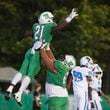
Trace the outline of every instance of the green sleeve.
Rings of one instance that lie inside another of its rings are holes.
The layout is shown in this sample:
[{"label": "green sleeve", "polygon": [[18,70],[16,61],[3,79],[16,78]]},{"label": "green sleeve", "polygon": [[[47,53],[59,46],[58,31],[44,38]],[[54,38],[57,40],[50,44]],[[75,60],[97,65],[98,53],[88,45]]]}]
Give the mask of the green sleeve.
[{"label": "green sleeve", "polygon": [[68,69],[61,61],[57,60],[55,60],[54,63],[54,65],[56,69],[58,72],[63,72],[61,71],[67,72],[68,70]]}]

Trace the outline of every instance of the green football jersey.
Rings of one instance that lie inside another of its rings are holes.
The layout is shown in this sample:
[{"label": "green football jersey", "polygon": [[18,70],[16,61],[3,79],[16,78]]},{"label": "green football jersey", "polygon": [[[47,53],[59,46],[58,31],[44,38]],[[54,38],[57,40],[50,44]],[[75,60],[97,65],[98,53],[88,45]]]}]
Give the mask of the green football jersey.
[{"label": "green football jersey", "polygon": [[66,87],[66,82],[69,71],[69,70],[61,61],[57,60],[55,60],[54,63],[54,65],[57,71],[57,73],[52,73],[51,71],[47,71],[47,82],[52,84],[64,87]]},{"label": "green football jersey", "polygon": [[41,24],[35,23],[32,28],[33,36],[33,42],[37,42],[35,41],[40,40],[42,39],[44,43],[50,43],[53,37],[52,32],[53,27],[57,26],[55,25],[57,24],[53,23]]}]

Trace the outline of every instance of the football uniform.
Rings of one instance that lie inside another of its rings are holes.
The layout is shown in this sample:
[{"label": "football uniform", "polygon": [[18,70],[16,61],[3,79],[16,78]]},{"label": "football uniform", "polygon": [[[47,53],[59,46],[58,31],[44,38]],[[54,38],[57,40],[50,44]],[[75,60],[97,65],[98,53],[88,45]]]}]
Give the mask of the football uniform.
[{"label": "football uniform", "polygon": [[47,71],[46,87],[46,94],[48,98],[49,96],[49,100],[48,107],[49,105],[49,110],[68,110],[68,93],[66,87],[66,81],[69,71],[69,70],[61,61],[57,60],[55,60],[54,63],[54,65],[57,71],[57,73],[52,73],[51,71]]},{"label": "football uniform", "polygon": [[[101,78],[96,77],[95,72],[92,78],[92,81],[89,83],[89,85],[92,88],[92,92],[91,93],[92,94],[92,99],[95,107],[94,110],[102,110],[102,107],[100,102],[101,102],[101,99],[99,95],[98,92],[100,92],[101,91],[101,87],[102,87],[102,79]],[[89,106],[90,106],[90,105]],[[91,107],[90,107],[91,108]],[[91,110],[91,109],[90,110]]]},{"label": "football uniform", "polygon": [[[26,52],[24,60],[20,69],[20,71],[23,75],[27,75],[31,78],[32,78],[36,75],[37,75],[41,67],[41,59],[39,53],[39,51],[34,48],[34,51],[36,52],[32,53],[32,48],[30,48],[30,50],[29,48],[27,52]],[[51,42],[53,36],[51,32],[52,32],[53,27],[54,27],[57,25],[54,23],[41,24],[41,25],[37,23],[35,23],[32,28],[33,32],[33,44],[40,40],[43,40],[43,43],[47,43],[47,44]]]},{"label": "football uniform", "polygon": [[63,28],[69,23],[70,23],[72,19],[76,16],[78,16],[78,15],[74,10],[74,8],[71,13],[69,15],[64,21],[65,22],[59,23],[56,27],[56,25],[53,21],[53,17],[54,17],[52,13],[50,12],[45,12],[41,13],[41,14],[38,19],[39,24],[37,23],[34,24],[32,28],[33,38],[33,43],[32,48],[28,49],[25,55],[25,57],[22,64],[20,69],[19,71],[12,80],[10,85],[7,90],[5,97],[5,99],[9,100],[12,94],[13,89],[16,84],[22,79],[22,76],[26,75],[25,76],[22,81],[21,85],[18,91],[18,92],[15,93],[14,96],[19,105],[23,105],[21,103],[21,98],[22,94],[26,88],[27,88],[30,83],[32,78],[34,78],[35,75],[37,75],[41,67],[41,60],[40,56],[39,49],[41,46],[46,48],[48,51],[49,45],[49,44],[51,41],[54,33],[56,33],[56,32],[61,30]]},{"label": "football uniform", "polygon": [[92,72],[89,68],[85,67],[76,66],[75,68],[71,70],[72,77],[73,87],[74,96],[77,104],[77,109],[80,110],[88,110],[88,82],[86,76],[92,76]]},{"label": "football uniform", "polygon": [[14,96],[16,100],[20,106],[22,105],[21,102],[21,98],[22,94],[26,88],[27,88],[31,81],[31,79],[35,77],[35,75],[37,75],[40,70],[41,66],[41,59],[40,54],[38,49],[40,48],[42,44],[41,40],[46,44],[45,47],[46,49],[46,47],[51,41],[53,36],[52,33],[53,28],[57,25],[56,24],[52,22],[53,23],[39,24],[35,23],[33,26],[32,30],[33,32],[33,44],[32,48],[28,49],[26,53],[25,52],[25,56],[23,62],[19,71],[14,77],[12,80],[10,85],[7,90],[5,97],[6,100],[9,100],[11,96],[14,86],[21,80],[23,76],[25,76],[22,81],[20,88],[19,88],[18,92],[15,93]]}]

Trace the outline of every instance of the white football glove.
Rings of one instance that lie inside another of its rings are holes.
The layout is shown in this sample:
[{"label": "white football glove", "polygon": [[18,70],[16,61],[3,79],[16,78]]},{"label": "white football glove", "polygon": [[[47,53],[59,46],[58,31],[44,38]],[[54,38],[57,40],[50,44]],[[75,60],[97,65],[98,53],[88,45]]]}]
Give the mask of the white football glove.
[{"label": "white football glove", "polygon": [[50,44],[46,42],[45,43],[45,39],[42,43],[42,44],[41,48],[45,48],[45,50],[50,50]]},{"label": "white football glove", "polygon": [[33,46],[31,50],[31,53],[34,54],[35,54],[35,51],[39,49],[42,45],[42,40],[38,41],[36,41]]},{"label": "white football glove", "polygon": [[65,19],[67,23],[71,22],[71,21],[74,17],[78,16],[78,15],[74,8],[73,7],[72,11],[66,19]]}]

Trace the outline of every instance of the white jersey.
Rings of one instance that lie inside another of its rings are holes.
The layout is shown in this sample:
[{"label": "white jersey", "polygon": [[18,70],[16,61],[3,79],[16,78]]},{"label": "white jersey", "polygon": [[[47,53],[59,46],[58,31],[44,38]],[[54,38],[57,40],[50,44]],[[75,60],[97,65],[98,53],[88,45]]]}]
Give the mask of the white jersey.
[{"label": "white jersey", "polygon": [[76,66],[73,70],[72,68],[71,75],[72,73],[73,83],[73,91],[75,92],[84,91],[88,91],[88,82],[86,76],[92,76],[93,73],[92,72],[89,68],[85,67]]},{"label": "white jersey", "polygon": [[[99,91],[101,91],[102,83],[102,79],[100,78],[96,78],[98,77],[94,76],[93,75],[92,80],[89,84],[89,85],[92,89],[92,93],[91,91],[92,95],[92,100],[95,102],[93,102],[95,106],[94,110],[102,110],[102,107],[100,102],[101,100],[101,98],[98,94]],[[91,110],[91,106],[90,104],[89,110]]]},{"label": "white jersey", "polygon": [[92,71],[86,67],[82,67],[76,66],[73,70],[72,68],[71,75],[72,73],[73,90],[76,103],[77,107],[78,110],[88,110],[88,82],[86,76],[92,76]]},{"label": "white jersey", "polygon": [[89,84],[89,85],[92,89],[98,91],[96,92],[100,92],[100,91],[102,87],[102,79],[95,76],[95,73],[92,78],[92,80]]},{"label": "white jersey", "polygon": [[[92,69],[93,73],[92,81],[91,81],[89,85],[90,87],[98,92],[101,90],[102,86],[102,70],[98,64],[94,64]],[[98,74],[99,71],[100,74]]]},{"label": "white jersey", "polygon": [[[92,99],[95,106],[94,110],[102,110],[102,109],[101,102],[100,104],[101,99],[98,93],[99,92],[101,91],[102,85],[102,77],[101,79],[102,74],[99,74],[98,76],[97,72],[98,72],[102,73],[102,69],[100,68],[98,64],[94,64],[94,66],[92,70],[94,74],[93,75],[92,80],[93,81],[89,82],[89,85],[92,89]],[[91,110],[91,103],[89,106],[89,110]]]},{"label": "white jersey", "polygon": [[45,88],[46,92],[46,96],[49,97],[68,97],[68,93],[67,89],[60,86],[54,85],[55,84],[50,84],[46,82]]}]

